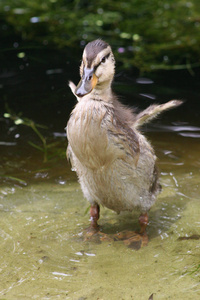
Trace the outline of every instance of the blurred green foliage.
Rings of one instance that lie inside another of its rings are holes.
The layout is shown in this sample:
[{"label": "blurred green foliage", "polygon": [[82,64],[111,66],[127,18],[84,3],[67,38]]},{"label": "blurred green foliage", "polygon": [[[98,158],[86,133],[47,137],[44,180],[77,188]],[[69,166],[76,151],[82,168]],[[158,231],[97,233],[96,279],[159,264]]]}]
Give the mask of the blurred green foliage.
[{"label": "blurred green foliage", "polygon": [[117,60],[121,62],[125,68],[136,67],[142,71],[152,71],[160,69],[172,69],[191,68],[200,65],[200,0],[132,0],[127,1],[115,0],[111,0],[107,1],[103,0],[94,1],[78,0],[0,0],[0,13],[1,35],[5,38],[12,34],[19,35],[23,42],[31,41],[39,46],[63,48],[70,53],[77,53],[78,49],[80,54],[80,45],[84,46],[87,42],[100,37],[108,42],[112,45]]}]

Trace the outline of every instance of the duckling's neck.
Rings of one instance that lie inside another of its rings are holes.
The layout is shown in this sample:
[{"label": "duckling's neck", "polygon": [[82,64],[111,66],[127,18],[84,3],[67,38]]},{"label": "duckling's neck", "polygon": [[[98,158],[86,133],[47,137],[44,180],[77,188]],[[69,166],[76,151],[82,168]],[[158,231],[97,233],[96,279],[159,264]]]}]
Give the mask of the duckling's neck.
[{"label": "duckling's neck", "polygon": [[110,103],[112,102],[112,97],[113,99],[112,93],[111,84],[106,84],[108,85],[97,85],[94,90],[90,93],[92,99],[98,101],[102,101]]}]

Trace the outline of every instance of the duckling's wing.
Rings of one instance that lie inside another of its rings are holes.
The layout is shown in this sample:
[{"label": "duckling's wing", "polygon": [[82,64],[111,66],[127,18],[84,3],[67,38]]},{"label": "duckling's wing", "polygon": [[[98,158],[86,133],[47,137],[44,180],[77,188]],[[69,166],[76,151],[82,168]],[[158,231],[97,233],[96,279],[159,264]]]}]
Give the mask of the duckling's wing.
[{"label": "duckling's wing", "polygon": [[68,85],[70,88],[72,92],[77,99],[78,102],[80,99],[76,94],[75,92],[76,88],[76,86],[71,80],[70,82],[69,80]]},{"label": "duckling's wing", "polygon": [[68,84],[73,94],[76,96],[75,93],[76,85],[71,81],[70,80]]},{"label": "duckling's wing", "polygon": [[139,157],[140,153],[140,149],[139,138],[138,133],[134,130],[132,129],[124,123],[123,123],[117,118],[112,118],[114,119],[112,123],[109,123],[109,130],[107,129],[108,136],[109,142],[110,148],[111,146],[112,156],[113,156],[126,160],[127,160],[127,157],[131,157],[134,162],[134,163],[136,167]]},{"label": "duckling's wing", "polygon": [[176,100],[172,100],[168,102],[160,105],[152,105],[150,106],[146,109],[138,114],[134,123],[131,127],[133,128],[137,128],[157,117],[159,114],[165,110],[167,110],[178,106],[182,104],[183,102],[184,101]]}]

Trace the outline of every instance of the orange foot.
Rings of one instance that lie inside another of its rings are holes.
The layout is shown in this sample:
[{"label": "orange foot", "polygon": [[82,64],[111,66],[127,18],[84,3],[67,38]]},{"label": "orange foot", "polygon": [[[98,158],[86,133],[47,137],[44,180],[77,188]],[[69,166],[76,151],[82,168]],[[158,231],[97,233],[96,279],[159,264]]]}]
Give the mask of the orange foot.
[{"label": "orange foot", "polygon": [[138,250],[143,247],[148,245],[148,237],[146,233],[139,233],[131,231],[123,231],[116,234],[115,235],[115,240],[118,241],[123,241],[125,245],[132,249],[137,250]]},{"label": "orange foot", "polygon": [[93,242],[100,243],[104,241],[114,241],[114,239],[111,235],[101,232],[99,227],[94,228],[94,227],[91,226],[85,230],[84,235],[84,241],[91,241]]},{"label": "orange foot", "polygon": [[107,234],[103,232],[102,232],[97,228],[89,227],[84,233],[84,241],[91,241],[96,243],[100,243],[106,241],[110,242],[119,241],[123,241],[125,245],[132,249],[137,250],[145,246],[147,246],[148,242],[148,237],[146,233],[140,234],[142,233],[138,233],[131,231],[123,231],[116,234]]}]

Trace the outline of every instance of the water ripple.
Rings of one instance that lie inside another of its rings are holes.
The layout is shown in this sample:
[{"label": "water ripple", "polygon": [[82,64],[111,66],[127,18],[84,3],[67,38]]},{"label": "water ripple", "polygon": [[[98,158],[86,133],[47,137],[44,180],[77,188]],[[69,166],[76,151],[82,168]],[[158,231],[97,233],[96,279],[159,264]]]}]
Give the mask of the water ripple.
[{"label": "water ripple", "polygon": [[147,131],[162,132],[177,132],[177,134],[184,137],[199,138],[200,138],[200,127],[195,126],[183,125],[170,125],[152,124],[147,130]]}]

